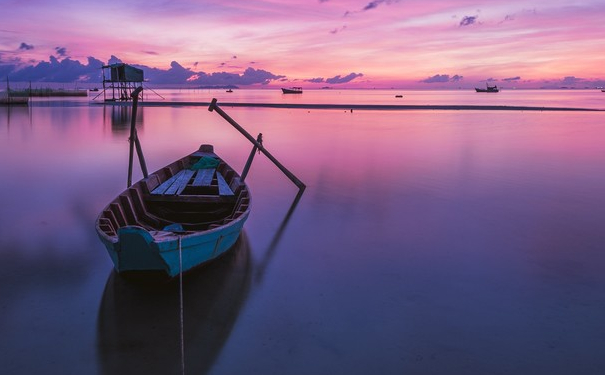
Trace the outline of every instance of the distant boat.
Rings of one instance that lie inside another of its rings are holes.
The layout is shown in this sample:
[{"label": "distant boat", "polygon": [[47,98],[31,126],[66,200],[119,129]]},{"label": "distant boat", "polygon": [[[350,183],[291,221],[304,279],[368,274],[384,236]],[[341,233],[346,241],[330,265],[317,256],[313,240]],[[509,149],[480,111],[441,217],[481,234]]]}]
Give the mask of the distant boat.
[{"label": "distant boat", "polygon": [[394,96],[397,98],[401,98],[404,96],[400,94],[399,94]]},{"label": "distant boat", "polygon": [[485,89],[475,88],[476,92],[495,93],[499,92],[499,90],[497,86],[496,85],[492,86],[490,86],[486,84],[486,88]]},{"label": "distant boat", "polygon": [[88,91],[94,92],[98,92],[100,90],[97,88],[93,88]]},{"label": "distant boat", "polygon": [[234,91],[231,89],[226,90],[227,93],[231,93]]},{"label": "distant boat", "polygon": [[281,89],[284,95],[285,94],[302,94],[303,92],[302,87],[292,87],[288,88],[283,88]]}]

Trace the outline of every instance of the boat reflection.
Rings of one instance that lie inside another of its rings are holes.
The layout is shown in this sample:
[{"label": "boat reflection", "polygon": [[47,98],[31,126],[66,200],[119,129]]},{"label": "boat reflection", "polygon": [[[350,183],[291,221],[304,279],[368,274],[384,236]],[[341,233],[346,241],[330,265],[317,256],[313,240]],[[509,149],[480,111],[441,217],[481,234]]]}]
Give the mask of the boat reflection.
[{"label": "boat reflection", "polygon": [[232,250],[214,262],[185,274],[183,278],[183,339],[181,343],[179,279],[168,282],[163,279],[126,278],[112,271],[107,281],[98,315],[98,349],[101,374],[120,374],[149,373],[166,374],[182,372],[181,345],[184,344],[184,367],[188,373],[204,374],[210,369],[226,341],[250,290],[252,267],[249,242],[244,230]]},{"label": "boat reflection", "polygon": [[[154,278],[146,276],[136,278],[123,276],[112,271],[106,284],[98,314],[97,341],[101,374],[156,373],[160,374],[182,372],[179,283],[178,279],[167,282],[165,276]],[[275,254],[284,231],[305,190],[300,190],[291,204],[263,257],[258,262],[252,259],[250,244],[244,229],[232,250],[216,261],[184,274],[183,280],[184,362],[185,372],[203,374],[209,371],[227,340],[242,308],[251,292],[252,278],[255,286],[261,284],[266,270]]]}]

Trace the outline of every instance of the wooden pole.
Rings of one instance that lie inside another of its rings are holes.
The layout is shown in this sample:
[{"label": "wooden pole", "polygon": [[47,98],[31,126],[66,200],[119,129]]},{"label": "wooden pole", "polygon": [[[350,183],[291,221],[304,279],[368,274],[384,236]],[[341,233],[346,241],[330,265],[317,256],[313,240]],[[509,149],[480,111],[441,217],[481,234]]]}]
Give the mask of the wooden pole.
[{"label": "wooden pole", "polygon": [[306,185],[301,181],[285,167],[263,147],[263,145],[259,142],[234,120],[223,111],[217,104],[217,99],[213,98],[208,110],[212,112],[212,111],[216,111],[222,117],[234,127],[262,152],[264,154],[301,190],[305,190]]},{"label": "wooden pole", "polygon": [[[258,148],[255,144],[252,149],[241,175],[241,182],[244,182],[252,163],[253,159],[255,155],[258,150]],[[262,133],[258,134],[256,141],[262,144]]]},{"label": "wooden pole", "polygon": [[145,177],[149,176],[148,175],[140,143],[137,136],[136,127],[136,118],[139,94],[143,89],[141,86],[132,92],[131,96],[133,100],[132,113],[130,134],[129,143],[130,141],[129,158],[129,163],[128,176],[127,187],[131,187],[132,183],[133,157],[135,144],[136,144],[137,154]]}]

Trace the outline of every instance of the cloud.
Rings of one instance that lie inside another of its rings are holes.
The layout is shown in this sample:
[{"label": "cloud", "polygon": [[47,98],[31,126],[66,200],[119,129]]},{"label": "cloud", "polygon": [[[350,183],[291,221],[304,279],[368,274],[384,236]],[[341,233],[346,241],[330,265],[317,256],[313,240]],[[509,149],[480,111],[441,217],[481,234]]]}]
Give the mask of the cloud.
[{"label": "cloud", "polygon": [[154,51],[141,51],[144,53],[150,55],[158,55],[160,54]]},{"label": "cloud", "polygon": [[461,27],[465,26],[469,26],[475,24],[478,17],[479,16],[464,16],[460,22],[459,25]]},{"label": "cloud", "polygon": [[568,77],[564,77],[561,81],[561,84],[568,85],[572,85],[580,83],[585,82],[585,79],[582,78],[578,78],[574,76],[566,76]]},{"label": "cloud", "polygon": [[11,80],[18,81],[49,82],[101,82],[101,71],[102,61],[89,56],[87,64],[83,64],[76,60],[72,60],[68,57],[59,61],[55,56],[49,56],[49,62],[41,62],[37,64],[20,69],[15,65],[13,65],[11,71],[6,73],[11,73]]},{"label": "cloud", "polygon": [[439,74],[432,76],[418,82],[427,83],[439,83],[454,82],[458,82],[462,80],[463,76],[457,74],[451,77],[447,74]]},{"label": "cloud", "polygon": [[[102,79],[102,66],[124,62],[113,54],[106,64],[102,61],[90,56],[84,64],[77,60],[73,60],[69,57],[61,58],[57,56],[49,56],[49,61],[44,61],[23,67],[23,62],[19,59],[0,59],[0,76],[9,76],[14,82],[51,82],[64,83],[69,82],[100,83]],[[222,71],[214,72],[208,72],[198,71],[199,62],[193,63],[191,68],[186,68],[176,61],[171,61],[169,69],[154,68],[143,65],[131,64],[133,66],[143,70],[145,79],[149,84],[184,85],[216,86],[239,85],[264,85],[274,82],[287,81],[287,76],[279,75],[265,70],[248,67],[241,74]],[[329,79],[319,78],[314,78],[309,82],[327,82],[333,84],[349,82],[364,75],[360,73],[351,73],[345,76],[338,75]],[[57,54],[66,53],[61,47],[56,47]]]},{"label": "cloud", "polygon": [[57,56],[62,57],[66,57],[67,53],[67,51],[65,47],[55,47],[55,49]]},{"label": "cloud", "polygon": [[345,30],[348,27],[345,25],[339,28],[336,28],[330,31],[331,34],[336,34],[340,32]]},{"label": "cloud", "polygon": [[122,63],[122,60],[113,55],[109,58],[108,65],[110,65],[118,63]]},{"label": "cloud", "polygon": [[19,50],[30,50],[34,49],[34,46],[29,44],[27,44],[24,42],[23,41],[19,47]]},{"label": "cloud", "polygon": [[505,78],[501,80],[509,82],[512,81],[517,81],[521,79],[521,77],[520,76],[516,76],[516,77]]},{"label": "cloud", "polygon": [[351,73],[346,76],[342,77],[339,75],[336,76],[331,78],[327,78],[324,82],[331,84],[337,84],[346,83],[351,81],[359,77],[363,76],[363,74],[359,73],[360,74],[355,73]]},{"label": "cloud", "polygon": [[375,0],[370,2],[361,9],[362,10],[356,11],[346,11],[344,15],[345,17],[351,14],[356,13],[364,12],[370,10],[375,9],[381,5],[384,4],[388,5],[399,2],[399,0]]},{"label": "cloud", "polygon": [[319,78],[314,78],[306,80],[307,82],[316,83],[321,83],[325,81],[324,78],[321,78],[317,77]]},{"label": "cloud", "polygon": [[[242,74],[223,72],[216,72],[208,74],[203,72],[192,73],[193,79],[189,79],[188,82],[198,84],[204,86],[215,86],[238,85],[247,85],[260,84],[265,85],[274,80],[279,80],[286,77],[282,75],[276,75],[264,70],[251,68],[249,67]],[[149,82],[152,82],[151,77]]]},{"label": "cloud", "polygon": [[377,8],[380,5],[384,3],[388,4],[386,5],[396,2],[398,2],[398,0],[374,0],[367,4],[362,10],[365,11]]},{"label": "cloud", "polygon": [[175,61],[172,61],[170,65],[170,69],[166,70],[155,68],[151,68],[146,66],[140,65],[132,65],[138,68],[143,70],[145,79],[155,83],[162,84],[172,83],[177,82],[186,82],[194,73],[189,69],[185,68]]}]

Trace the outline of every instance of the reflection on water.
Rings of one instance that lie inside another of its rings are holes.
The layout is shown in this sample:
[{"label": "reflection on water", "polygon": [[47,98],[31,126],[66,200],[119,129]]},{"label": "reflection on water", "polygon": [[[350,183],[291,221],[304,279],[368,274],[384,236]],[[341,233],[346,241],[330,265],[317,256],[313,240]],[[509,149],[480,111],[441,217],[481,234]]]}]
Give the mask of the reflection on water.
[{"label": "reflection on water", "polygon": [[[0,132],[5,128],[6,132],[10,132],[12,126],[17,126],[31,124],[31,111],[30,107],[26,106],[0,106]],[[5,126],[1,126],[4,122]]]},{"label": "reflection on water", "polygon": [[[110,121],[112,132],[117,135],[129,133],[131,118],[132,108],[128,106],[117,106],[107,105],[103,107],[103,122],[106,124]],[[145,111],[139,110],[137,113],[137,127],[141,128],[144,123],[144,115]]]},{"label": "reflection on water", "polygon": [[[181,372],[181,357],[179,285],[177,280],[171,281],[127,278],[112,271],[107,281],[98,316],[98,346],[102,374],[175,374]],[[209,370],[227,339],[250,290],[252,268],[249,243],[246,235],[243,231],[234,248],[218,260],[186,274],[183,279],[185,371],[192,374],[204,374]]]}]

